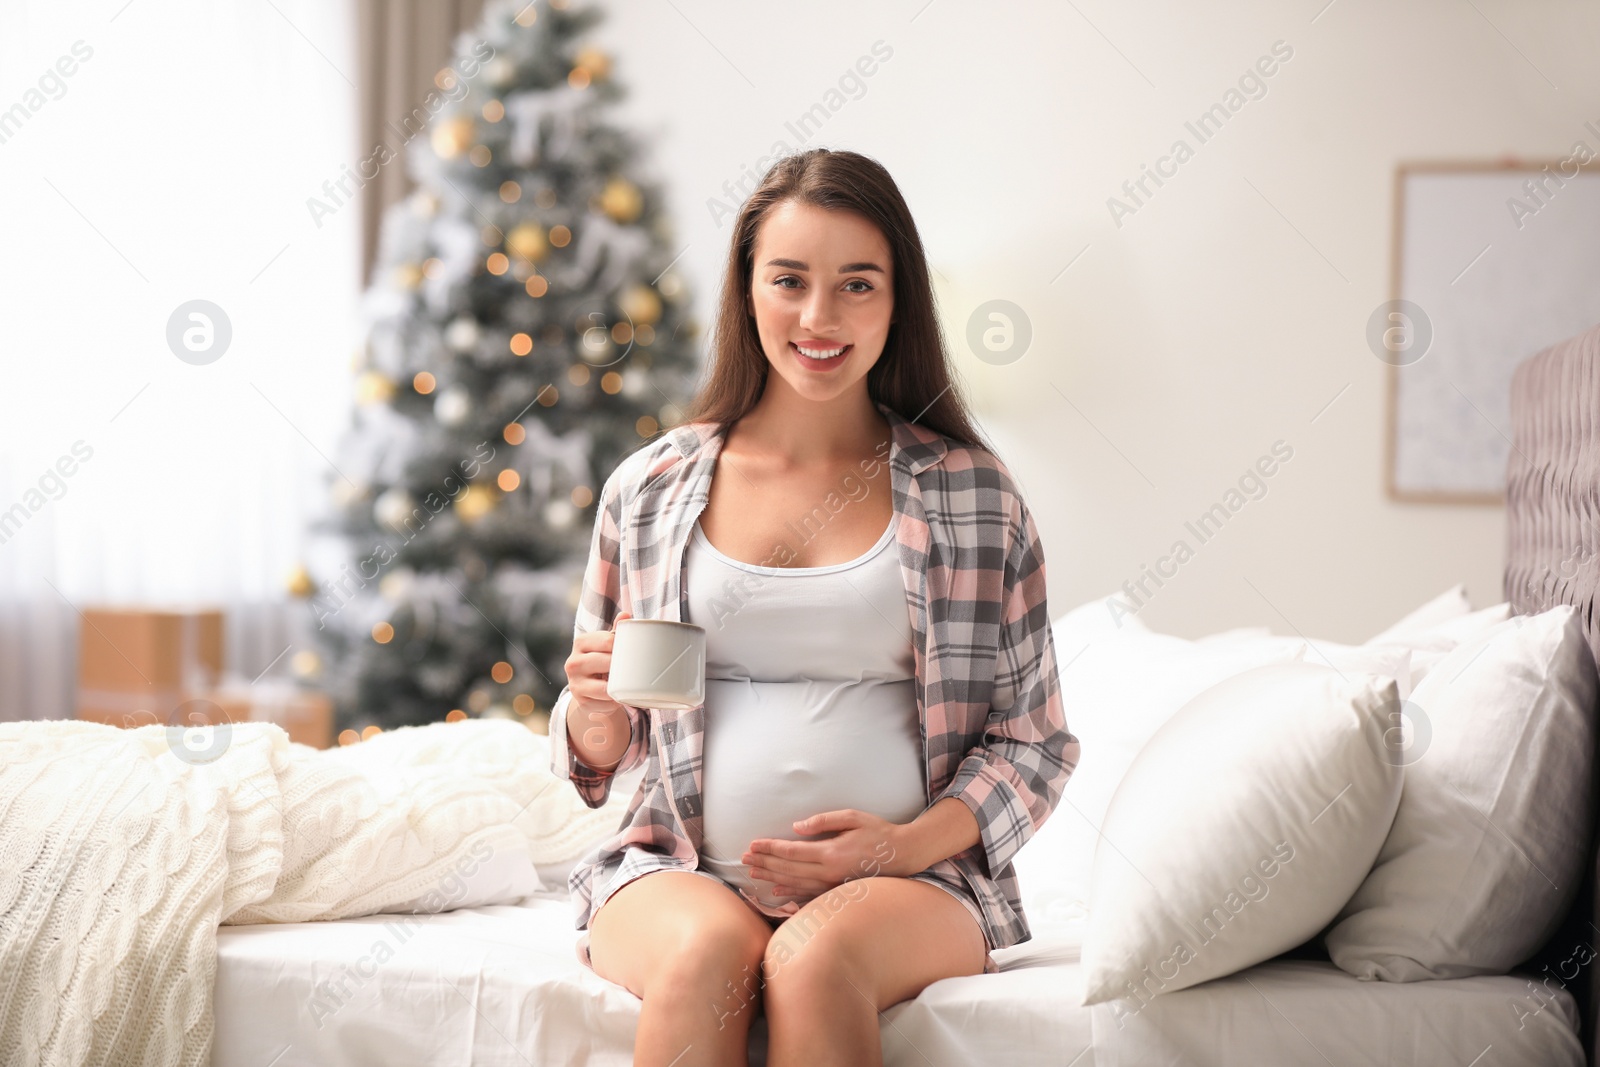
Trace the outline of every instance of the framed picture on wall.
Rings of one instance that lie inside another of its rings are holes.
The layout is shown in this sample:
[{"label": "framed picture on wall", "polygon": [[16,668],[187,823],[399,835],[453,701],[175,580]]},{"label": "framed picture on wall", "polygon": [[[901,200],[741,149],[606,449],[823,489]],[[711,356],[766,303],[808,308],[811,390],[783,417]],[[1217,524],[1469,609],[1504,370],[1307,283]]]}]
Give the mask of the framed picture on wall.
[{"label": "framed picture on wall", "polygon": [[1390,300],[1368,322],[1368,342],[1388,364],[1386,456],[1386,490],[1392,500],[1447,503],[1502,503],[1510,442],[1509,385],[1516,364],[1546,347],[1600,323],[1600,126],[1591,123],[1562,158],[1527,161],[1509,158],[1494,162],[1405,162],[1396,167]]}]

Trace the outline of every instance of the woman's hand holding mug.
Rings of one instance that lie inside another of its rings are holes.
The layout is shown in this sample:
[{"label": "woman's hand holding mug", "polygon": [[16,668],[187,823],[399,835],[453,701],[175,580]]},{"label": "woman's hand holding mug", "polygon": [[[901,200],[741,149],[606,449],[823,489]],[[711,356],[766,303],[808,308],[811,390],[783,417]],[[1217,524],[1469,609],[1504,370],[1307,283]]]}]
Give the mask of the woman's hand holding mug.
[{"label": "woman's hand holding mug", "polygon": [[616,623],[631,617],[630,612],[618,612],[611,629],[576,635],[572,652],[565,664],[571,695],[570,710],[575,712],[582,731],[574,729],[574,720],[569,713],[568,737],[583,762],[600,771],[612,769],[619,764],[628,744],[629,732],[624,705],[610,698],[607,692]]}]

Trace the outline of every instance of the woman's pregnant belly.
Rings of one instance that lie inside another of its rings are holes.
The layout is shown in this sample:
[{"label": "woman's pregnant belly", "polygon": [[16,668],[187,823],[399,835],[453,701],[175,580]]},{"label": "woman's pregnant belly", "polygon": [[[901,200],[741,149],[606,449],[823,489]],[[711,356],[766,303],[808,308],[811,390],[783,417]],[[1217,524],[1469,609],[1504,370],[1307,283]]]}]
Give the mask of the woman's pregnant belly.
[{"label": "woman's pregnant belly", "polygon": [[810,894],[774,896],[770,881],[752,879],[741,857],[754,839],[823,840],[837,834],[805,835],[794,830],[793,822],[827,811],[854,808],[898,824],[912,821],[927,807],[924,761],[913,679],[887,681],[868,678],[861,681],[824,680],[775,682],[707,679],[703,780],[703,839],[699,857],[704,867],[767,905],[809,899]]}]

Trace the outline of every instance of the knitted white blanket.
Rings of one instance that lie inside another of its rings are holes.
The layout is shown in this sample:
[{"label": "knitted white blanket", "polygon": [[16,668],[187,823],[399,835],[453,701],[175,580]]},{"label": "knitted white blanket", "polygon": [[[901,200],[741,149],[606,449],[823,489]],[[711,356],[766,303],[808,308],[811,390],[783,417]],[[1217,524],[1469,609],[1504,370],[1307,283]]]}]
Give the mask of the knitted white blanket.
[{"label": "knitted white blanket", "polygon": [[617,826],[625,797],[591,810],[549,770],[548,739],[508,720],[471,720],[394,730],[347,748],[320,751],[291,741],[270,722],[187,729],[156,725],[127,730],[75,720],[0,724],[0,1063],[205,1066],[210,1061],[217,925],[324,920],[379,913],[459,885],[461,871],[499,850],[524,850],[538,863],[572,860]]}]

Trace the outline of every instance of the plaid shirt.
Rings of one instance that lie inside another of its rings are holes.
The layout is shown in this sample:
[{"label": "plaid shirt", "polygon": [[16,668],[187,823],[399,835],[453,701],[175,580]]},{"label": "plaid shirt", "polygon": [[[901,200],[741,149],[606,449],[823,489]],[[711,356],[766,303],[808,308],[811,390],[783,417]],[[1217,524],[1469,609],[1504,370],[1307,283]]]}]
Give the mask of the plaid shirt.
[{"label": "plaid shirt", "polygon": [[[896,541],[914,634],[916,687],[930,804],[949,796],[959,797],[977,817],[981,841],[926,870],[954,884],[968,886],[980,909],[990,947],[1004,948],[1031,938],[1011,860],[1054,809],[1079,758],[1080,743],[1066,728],[1046,596],[1045,562],[1038,533],[1006,467],[993,454],[916,425],[881,403],[877,406],[891,424],[890,479],[898,519]],[[692,529],[704,507],[726,428],[709,422],[682,424],[624,458],[602,489],[574,634],[608,630],[621,610],[640,618],[683,621],[688,613],[681,566]],[[580,861],[568,878],[580,930],[612,892],[650,870],[697,868],[701,836],[704,705],[684,711],[626,709],[631,739],[618,767],[603,774],[581,762],[567,740],[568,687],[550,713],[552,772],[571,781],[589,808],[606,803],[615,774],[647,766],[617,833]],[[768,914],[791,915],[802,905],[791,900]]]}]

